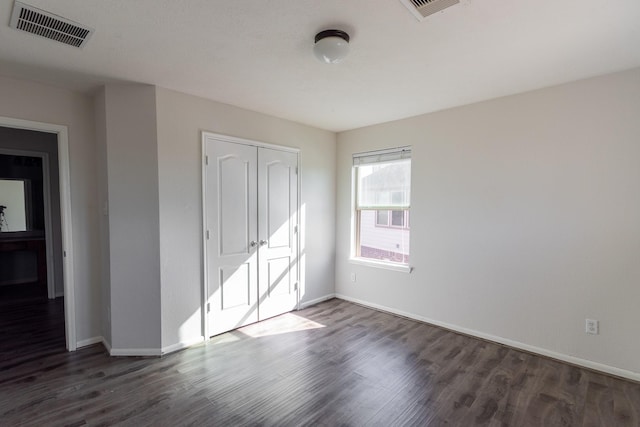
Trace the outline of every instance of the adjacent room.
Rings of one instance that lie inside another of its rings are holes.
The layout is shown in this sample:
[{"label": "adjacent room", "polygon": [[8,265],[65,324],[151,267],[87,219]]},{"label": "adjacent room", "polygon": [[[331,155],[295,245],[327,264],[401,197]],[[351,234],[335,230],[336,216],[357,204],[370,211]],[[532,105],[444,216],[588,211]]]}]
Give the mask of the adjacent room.
[{"label": "adjacent room", "polygon": [[489,425],[640,426],[640,309],[640,28],[640,2],[452,0],[308,1],[6,0],[0,8],[0,425]]}]

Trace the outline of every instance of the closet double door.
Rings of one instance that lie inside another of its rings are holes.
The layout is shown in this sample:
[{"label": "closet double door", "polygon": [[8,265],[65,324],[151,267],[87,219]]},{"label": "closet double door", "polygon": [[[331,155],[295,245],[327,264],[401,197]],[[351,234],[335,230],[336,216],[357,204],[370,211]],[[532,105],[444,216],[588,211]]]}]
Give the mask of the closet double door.
[{"label": "closet double door", "polygon": [[206,318],[209,336],[215,335],[296,309],[298,299],[298,156],[296,152],[226,141],[220,137],[205,135],[203,139],[205,160],[204,171],[205,259],[206,267]]}]

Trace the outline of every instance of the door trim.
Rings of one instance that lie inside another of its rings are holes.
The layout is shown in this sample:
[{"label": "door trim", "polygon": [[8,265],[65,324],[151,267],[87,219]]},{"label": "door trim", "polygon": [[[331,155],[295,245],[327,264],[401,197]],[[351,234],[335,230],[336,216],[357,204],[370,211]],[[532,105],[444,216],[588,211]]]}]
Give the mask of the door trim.
[{"label": "door trim", "polygon": [[0,126],[19,129],[31,130],[56,134],[57,139],[59,166],[60,208],[63,254],[63,268],[65,323],[66,346],[68,351],[73,351],[77,350],[76,329],[76,319],[74,271],[72,228],[72,221],[69,160],[68,131],[67,126],[0,116]]},{"label": "door trim", "polygon": [[[207,216],[205,199],[206,197],[206,167],[207,163],[206,152],[206,144],[208,140],[214,140],[223,142],[240,144],[276,150],[296,153],[297,157],[298,172],[297,176],[298,184],[297,206],[298,214],[298,228],[301,224],[300,215],[301,203],[300,153],[299,148],[278,145],[206,131],[202,131],[201,142],[201,154],[202,218],[202,227],[201,231],[202,239],[202,251],[203,255],[202,260],[203,265],[202,274],[203,291],[201,304],[202,322],[202,328],[205,341],[211,338],[209,329],[207,302],[209,293],[208,284],[207,249],[207,223],[206,225]],[[296,310],[300,309],[300,298],[301,294],[300,275],[301,268],[298,268],[296,279],[298,283]],[[301,233],[299,229],[296,235],[297,240],[298,260],[300,256],[300,237]]]},{"label": "door trim", "polygon": [[[202,138],[203,148],[205,141],[207,138],[224,142],[234,143],[259,147],[268,148],[276,150],[298,153],[301,152],[299,148],[278,145],[247,139],[219,134],[206,131],[202,131]],[[204,155],[204,149],[203,152]]]}]

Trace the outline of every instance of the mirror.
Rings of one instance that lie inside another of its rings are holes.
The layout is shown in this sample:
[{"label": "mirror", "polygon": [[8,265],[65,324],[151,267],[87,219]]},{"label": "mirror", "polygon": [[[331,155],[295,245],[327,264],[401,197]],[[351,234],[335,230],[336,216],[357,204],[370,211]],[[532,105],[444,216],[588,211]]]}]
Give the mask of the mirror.
[{"label": "mirror", "polygon": [[30,226],[29,201],[31,200],[30,191],[30,181],[25,179],[0,179],[0,232],[18,232],[30,230]]},{"label": "mirror", "polygon": [[12,239],[39,236],[44,234],[45,225],[44,204],[44,188],[43,159],[40,157],[12,154],[5,152],[0,154],[0,239]]}]

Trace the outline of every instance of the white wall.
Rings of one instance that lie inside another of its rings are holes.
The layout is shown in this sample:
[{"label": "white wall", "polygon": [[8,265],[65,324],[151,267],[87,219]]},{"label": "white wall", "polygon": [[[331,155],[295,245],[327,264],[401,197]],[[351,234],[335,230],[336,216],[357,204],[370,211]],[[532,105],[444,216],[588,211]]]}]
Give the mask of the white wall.
[{"label": "white wall", "polygon": [[96,166],[97,188],[98,186],[97,196],[99,212],[99,220],[98,218],[100,245],[100,277],[101,299],[103,303],[100,308],[100,312],[102,320],[102,330],[101,335],[106,344],[110,347],[112,342],[111,325],[111,310],[110,243],[109,220],[108,212],[109,208],[107,149],[106,97],[106,89],[103,87],[98,90],[94,97],[96,155],[97,161]]},{"label": "white wall", "polygon": [[109,263],[112,354],[158,354],[161,343],[160,333],[161,315],[159,235],[158,166],[155,86],[115,84],[105,86],[106,163],[108,203]]},{"label": "white wall", "polygon": [[0,76],[0,116],[68,126],[71,188],[71,208],[73,220],[74,270],[77,340],[81,341],[100,335],[101,331],[99,277],[99,241],[97,229],[97,202],[96,193],[94,127],[93,105],[91,97],[70,91],[32,82],[8,78]]},{"label": "white wall", "polygon": [[[569,359],[573,357],[640,377],[640,344],[637,328],[640,323],[640,219],[640,69],[619,73],[338,134],[338,169],[336,289],[337,294],[512,343]],[[351,153],[412,144],[411,264],[416,268],[412,274],[377,269],[349,263]],[[601,335],[585,335],[585,317],[600,320]],[[357,283],[349,280],[351,271],[357,273]]]},{"label": "white wall", "polygon": [[208,131],[301,149],[301,184],[303,212],[302,225],[302,240],[303,302],[333,294],[335,208],[335,134],[276,118],[157,87],[159,189],[160,193],[160,238],[162,273],[162,345],[165,350],[175,348],[198,339],[202,336],[202,321],[201,306],[203,286],[202,249],[202,230],[201,131]]}]

